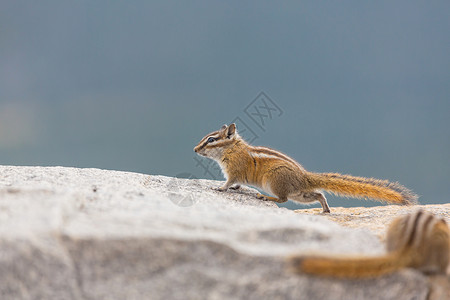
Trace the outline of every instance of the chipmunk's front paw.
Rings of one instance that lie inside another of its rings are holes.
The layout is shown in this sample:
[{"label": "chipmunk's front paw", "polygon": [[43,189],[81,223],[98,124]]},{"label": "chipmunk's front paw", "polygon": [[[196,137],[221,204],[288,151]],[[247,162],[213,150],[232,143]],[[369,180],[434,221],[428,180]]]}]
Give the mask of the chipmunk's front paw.
[{"label": "chipmunk's front paw", "polygon": [[220,187],[216,188],[211,188],[211,189],[216,191],[223,192],[227,190],[227,189],[223,187]]}]

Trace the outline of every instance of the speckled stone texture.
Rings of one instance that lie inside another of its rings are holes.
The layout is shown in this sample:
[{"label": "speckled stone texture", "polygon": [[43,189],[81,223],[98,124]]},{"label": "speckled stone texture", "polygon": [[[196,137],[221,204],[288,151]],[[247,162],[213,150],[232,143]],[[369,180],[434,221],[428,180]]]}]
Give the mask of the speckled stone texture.
[{"label": "speckled stone texture", "polygon": [[[333,207],[330,214],[324,215],[329,219],[349,228],[364,228],[369,230],[384,240],[388,226],[393,219],[413,212],[419,209],[422,209],[434,214],[446,220],[449,225],[450,223],[450,204],[444,204],[440,205],[424,205],[402,206],[393,205],[385,206],[371,207],[367,208],[363,207],[344,208],[340,207]],[[321,212],[321,209],[300,209],[295,211],[300,214],[306,214],[315,215]]]},{"label": "speckled stone texture", "polygon": [[169,177],[103,170],[56,167],[28,167],[0,166],[0,299],[330,299],[426,299],[429,292],[428,279],[411,269],[376,279],[355,281],[337,280],[295,275],[286,270],[285,257],[292,253],[377,254],[383,253],[384,247],[377,237],[368,230],[345,228],[321,215],[299,214],[255,198],[256,191],[248,188],[224,193],[210,189],[221,185],[218,181],[177,179]]}]

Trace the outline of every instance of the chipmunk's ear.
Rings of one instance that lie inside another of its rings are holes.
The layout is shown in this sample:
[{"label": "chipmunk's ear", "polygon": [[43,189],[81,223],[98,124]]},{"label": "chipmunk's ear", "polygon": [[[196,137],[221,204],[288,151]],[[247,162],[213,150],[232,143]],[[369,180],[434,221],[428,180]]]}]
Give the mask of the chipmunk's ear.
[{"label": "chipmunk's ear", "polygon": [[234,136],[236,132],[236,127],[235,123],[233,123],[229,125],[227,129],[227,138],[230,138]]},{"label": "chipmunk's ear", "polygon": [[225,123],[221,128],[222,131],[226,129],[228,128],[226,127],[228,127]]}]

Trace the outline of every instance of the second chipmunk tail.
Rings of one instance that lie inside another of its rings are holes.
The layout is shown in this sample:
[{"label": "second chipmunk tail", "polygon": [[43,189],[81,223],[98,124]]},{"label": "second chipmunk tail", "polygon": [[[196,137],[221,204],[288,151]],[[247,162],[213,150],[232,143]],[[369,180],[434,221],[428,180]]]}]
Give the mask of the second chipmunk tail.
[{"label": "second chipmunk tail", "polygon": [[349,175],[344,175],[336,173],[313,173],[309,172],[306,176],[312,187],[325,190],[339,195],[359,198],[372,199],[396,204],[409,205],[417,203],[418,196],[408,189],[396,182],[394,183],[386,180],[382,180],[371,178],[358,177]]},{"label": "second chipmunk tail", "polygon": [[369,278],[391,273],[407,265],[409,257],[408,255],[404,256],[397,252],[378,257],[342,258],[306,256],[294,256],[289,258],[289,269],[296,273],[303,273],[322,276],[338,278],[347,278],[351,279],[362,278]]}]

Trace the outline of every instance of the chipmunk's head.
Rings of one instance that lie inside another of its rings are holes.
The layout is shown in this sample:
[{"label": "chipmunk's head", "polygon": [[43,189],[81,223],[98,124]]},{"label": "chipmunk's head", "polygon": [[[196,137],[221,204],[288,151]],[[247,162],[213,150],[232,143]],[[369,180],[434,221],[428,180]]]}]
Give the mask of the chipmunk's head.
[{"label": "chipmunk's head", "polygon": [[217,131],[212,132],[203,137],[198,144],[193,150],[198,154],[216,160],[220,160],[225,150],[230,148],[235,145],[236,141],[240,140],[240,136],[238,134],[236,129],[236,125],[233,123],[228,126],[224,125]]}]

